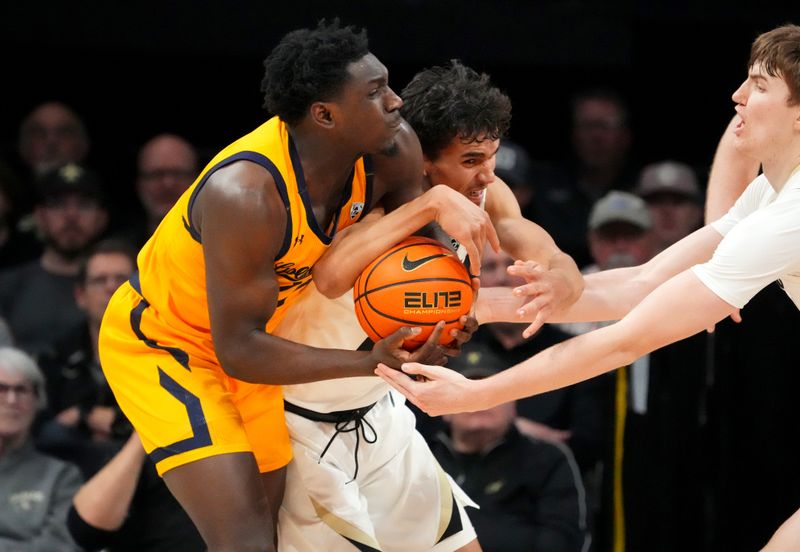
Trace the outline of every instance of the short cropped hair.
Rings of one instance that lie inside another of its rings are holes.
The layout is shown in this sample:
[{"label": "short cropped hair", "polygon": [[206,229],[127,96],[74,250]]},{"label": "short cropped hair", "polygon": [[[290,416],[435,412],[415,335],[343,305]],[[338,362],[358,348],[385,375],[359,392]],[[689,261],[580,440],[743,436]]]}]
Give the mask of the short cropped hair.
[{"label": "short cropped hair", "polygon": [[45,379],[43,373],[33,358],[23,351],[17,348],[5,346],[7,347],[0,347],[0,364],[9,372],[15,375],[23,377],[27,382],[33,386],[37,399],[37,405],[39,410],[43,410],[47,405],[47,399],[45,387]]},{"label": "short cropped hair", "polygon": [[511,115],[511,102],[507,95],[492,84],[487,74],[478,72],[462,64],[459,60],[453,59],[449,65],[431,67],[416,74],[400,94],[404,102],[401,113],[418,135],[424,154],[434,161],[456,135],[465,143],[486,139],[494,140],[504,137],[510,127]]},{"label": "short cropped hair", "polygon": [[264,95],[264,108],[290,125],[299,123],[307,113],[313,102],[328,101],[334,98],[341,92],[349,77],[347,66],[363,57],[369,53],[368,41],[365,29],[358,31],[352,26],[341,27],[337,17],[329,23],[322,19],[315,29],[299,29],[285,35],[264,61],[265,73],[262,83]]},{"label": "short cropped hair", "polygon": [[96,243],[81,259],[79,265],[78,277],[77,281],[79,286],[86,286],[86,281],[89,261],[96,256],[102,254],[117,254],[125,256],[131,263],[131,265],[135,271],[137,264],[137,257],[135,248],[126,240],[118,238],[106,238]]},{"label": "short cropped hair", "polygon": [[792,24],[786,24],[758,36],[753,43],[747,68],[751,68],[757,63],[761,64],[765,72],[770,76],[783,78],[789,88],[790,94],[788,101],[788,105],[792,106],[800,103],[800,27]]}]

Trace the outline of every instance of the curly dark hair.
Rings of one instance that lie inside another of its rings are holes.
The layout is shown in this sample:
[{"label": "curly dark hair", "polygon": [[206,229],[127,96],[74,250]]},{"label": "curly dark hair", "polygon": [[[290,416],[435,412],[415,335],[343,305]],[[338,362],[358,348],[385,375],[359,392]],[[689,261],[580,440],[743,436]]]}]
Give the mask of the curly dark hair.
[{"label": "curly dark hair", "polygon": [[424,153],[430,159],[435,160],[443,149],[458,135],[465,144],[480,139],[498,139],[506,135],[511,122],[511,102],[507,95],[491,84],[489,76],[484,73],[480,74],[453,58],[448,66],[435,66],[417,73],[400,94],[404,101],[401,113],[417,133]]},{"label": "curly dark hair", "polygon": [[264,61],[265,75],[262,81],[262,90],[264,94],[264,107],[271,113],[278,116],[288,124],[296,124],[305,116],[311,104],[316,101],[332,99],[341,91],[349,76],[346,66],[369,53],[366,30],[357,31],[353,26],[340,26],[339,18],[328,22],[323,18],[314,29],[299,29],[285,35]]}]

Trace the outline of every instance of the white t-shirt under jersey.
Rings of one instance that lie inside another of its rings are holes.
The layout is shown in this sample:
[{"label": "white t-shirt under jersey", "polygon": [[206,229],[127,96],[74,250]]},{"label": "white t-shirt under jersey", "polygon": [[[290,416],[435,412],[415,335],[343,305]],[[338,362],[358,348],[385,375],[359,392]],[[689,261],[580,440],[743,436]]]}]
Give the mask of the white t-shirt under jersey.
[{"label": "white t-shirt under jersey", "polygon": [[800,307],[800,171],[795,171],[780,193],[776,193],[762,173],[746,189],[728,213],[711,226],[724,236],[709,262],[692,267],[693,271],[707,287],[723,300],[736,307],[741,308],[762,289],[774,281],[780,280],[782,287],[799,309]]}]

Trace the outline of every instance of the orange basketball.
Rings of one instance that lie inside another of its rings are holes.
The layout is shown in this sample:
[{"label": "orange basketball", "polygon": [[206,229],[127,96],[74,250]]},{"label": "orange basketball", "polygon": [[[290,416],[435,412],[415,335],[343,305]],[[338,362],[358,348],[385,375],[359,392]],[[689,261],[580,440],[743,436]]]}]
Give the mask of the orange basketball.
[{"label": "orange basketball", "polygon": [[356,280],[353,291],[356,315],[363,329],[374,342],[384,338],[403,326],[419,326],[423,331],[412,340],[405,340],[403,347],[408,350],[413,350],[424,344],[438,321],[445,320],[446,326],[440,340],[442,344],[451,343],[453,339],[449,332],[453,328],[461,328],[460,317],[469,313],[473,300],[473,289],[467,268],[449,248],[434,239],[412,236],[399,243],[370,263]]}]

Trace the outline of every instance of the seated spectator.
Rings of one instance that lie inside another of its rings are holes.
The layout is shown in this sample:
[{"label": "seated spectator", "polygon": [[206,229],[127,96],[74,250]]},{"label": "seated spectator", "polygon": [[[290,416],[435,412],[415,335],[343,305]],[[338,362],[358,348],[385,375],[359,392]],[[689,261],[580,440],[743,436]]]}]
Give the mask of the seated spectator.
[{"label": "seated spectator", "polygon": [[23,119],[20,125],[17,142],[21,173],[25,185],[21,190],[20,204],[16,207],[20,208],[20,229],[24,232],[35,230],[35,222],[29,214],[37,198],[35,182],[44,175],[67,164],[83,164],[87,159],[91,145],[85,121],[71,107],[60,101],[47,101],[34,107]]},{"label": "seated spectator", "polygon": [[20,157],[30,171],[33,177],[39,176],[70,163],[80,163],[84,161],[90,149],[90,141],[86,127],[80,116],[71,108],[62,102],[49,101],[36,106],[23,120],[19,129],[18,144]]},{"label": "seated spectator", "polygon": [[9,324],[19,347],[36,357],[51,348],[54,342],[85,318],[75,301],[74,289],[81,258],[104,231],[107,223],[107,212],[104,206],[102,186],[99,176],[87,169],[76,165],[67,165],[44,176],[39,184],[40,198],[34,212],[44,243],[44,250],[37,260],[0,271],[0,313]]},{"label": "seated spectator", "polygon": [[[578,469],[567,446],[524,436],[515,428],[516,408],[513,402],[482,411],[444,416],[450,432],[440,433],[431,445],[434,454],[444,469],[481,508],[469,511],[470,518],[476,530],[483,552],[506,552],[540,550],[567,552],[583,550],[587,537],[583,487]],[[467,377],[477,379],[487,377],[509,366],[483,345],[467,343],[459,356],[450,360],[450,367],[459,370]]]},{"label": "seated spectator", "polygon": [[496,154],[495,175],[504,181],[510,188],[517,199],[522,213],[525,218],[535,221],[534,206],[534,184],[531,172],[531,160],[526,150],[519,145],[509,140],[503,139]]},{"label": "seated spectator", "polygon": [[174,134],[162,133],[148,140],[139,150],[137,165],[136,192],[144,212],[144,219],[132,225],[125,237],[138,248],[144,244],[169,210],[186,189],[192,184],[200,169],[197,151],[186,139]]},{"label": "seated spectator", "polygon": [[653,230],[657,253],[665,249],[699,228],[703,220],[703,200],[694,170],[686,164],[674,161],[664,161],[646,166],[641,172],[637,186],[634,192],[645,200],[653,221]]},{"label": "seated spectator", "polygon": [[75,496],[68,517],[68,528],[75,540],[86,550],[92,552],[103,549],[107,552],[194,552],[206,549],[204,543],[193,523],[157,474],[154,464],[145,453],[137,434],[134,432],[111,461],[81,487]]},{"label": "seated spectator", "polygon": [[638,170],[633,155],[633,134],[630,124],[630,115],[627,103],[616,91],[604,88],[582,90],[574,96],[571,103],[571,131],[572,145],[571,158],[563,165],[554,167],[536,166],[534,180],[536,187],[536,221],[549,232],[561,249],[572,257],[581,268],[592,261],[586,246],[586,221],[592,205],[611,190],[629,190],[633,187]]},{"label": "seated spectator", "polygon": [[31,430],[37,411],[45,407],[46,398],[44,377],[32,358],[16,348],[4,347],[0,349],[0,550],[12,552],[39,552],[50,551],[67,552],[78,550],[66,528],[67,513],[74,495],[81,483],[81,477],[77,467],[38,452],[30,439]]},{"label": "seated spectator", "polygon": [[105,240],[96,244],[81,263],[78,281],[75,286],[75,297],[79,308],[86,313],[86,320],[77,325],[55,344],[53,353],[44,355],[40,362],[48,382],[48,393],[51,399],[46,420],[36,435],[37,444],[41,449],[78,465],[86,477],[93,475],[110,457],[110,452],[115,452],[118,445],[108,446],[116,438],[115,425],[122,420],[122,415],[101,369],[97,351],[99,329],[106,306],[117,287],[129,278],[135,269],[135,253],[129,244],[115,240]]}]

